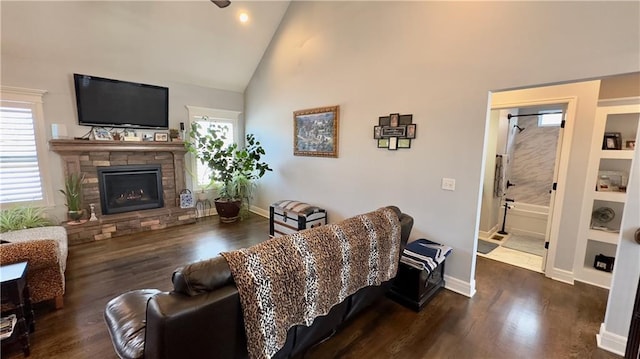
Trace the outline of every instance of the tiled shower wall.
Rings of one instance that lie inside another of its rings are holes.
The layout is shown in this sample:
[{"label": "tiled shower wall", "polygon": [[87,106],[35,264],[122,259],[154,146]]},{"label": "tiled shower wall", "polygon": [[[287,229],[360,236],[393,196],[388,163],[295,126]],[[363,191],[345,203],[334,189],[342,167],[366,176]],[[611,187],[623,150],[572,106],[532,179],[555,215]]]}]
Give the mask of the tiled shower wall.
[{"label": "tiled shower wall", "polygon": [[544,206],[548,206],[550,201],[550,192],[553,182],[553,175],[556,157],[556,149],[558,141],[560,127],[537,127],[538,116],[518,118],[518,125],[526,130],[519,132],[516,128],[513,132],[515,136],[514,146],[510,163],[511,168],[509,180],[516,185],[507,190],[507,198],[513,199],[517,202]]}]

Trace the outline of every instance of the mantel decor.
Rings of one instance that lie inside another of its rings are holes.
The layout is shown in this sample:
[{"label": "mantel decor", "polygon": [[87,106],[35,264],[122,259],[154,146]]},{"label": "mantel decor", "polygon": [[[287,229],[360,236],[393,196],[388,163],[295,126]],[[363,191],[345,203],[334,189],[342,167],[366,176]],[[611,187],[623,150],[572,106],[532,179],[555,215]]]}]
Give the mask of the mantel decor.
[{"label": "mantel decor", "polygon": [[412,114],[406,114],[402,115],[398,113],[392,113],[388,116],[380,116],[378,125],[374,126],[373,136],[377,143],[377,148],[385,148],[389,150],[396,150],[399,148],[411,148],[411,140],[416,138],[416,124],[412,123]]},{"label": "mantel decor", "polygon": [[338,134],[339,112],[339,106],[331,106],[295,111],[294,114],[294,155],[301,156],[331,157],[338,158]]}]

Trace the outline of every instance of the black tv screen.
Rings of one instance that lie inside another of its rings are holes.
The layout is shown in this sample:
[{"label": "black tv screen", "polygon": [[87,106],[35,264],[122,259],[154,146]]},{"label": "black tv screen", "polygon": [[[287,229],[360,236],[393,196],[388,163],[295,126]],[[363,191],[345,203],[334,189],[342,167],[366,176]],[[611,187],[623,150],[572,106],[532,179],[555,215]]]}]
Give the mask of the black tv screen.
[{"label": "black tv screen", "polygon": [[78,117],[78,123],[81,125],[107,127],[118,127],[164,129],[168,129],[168,88],[159,86],[116,80],[86,75],[74,74],[74,79]]}]

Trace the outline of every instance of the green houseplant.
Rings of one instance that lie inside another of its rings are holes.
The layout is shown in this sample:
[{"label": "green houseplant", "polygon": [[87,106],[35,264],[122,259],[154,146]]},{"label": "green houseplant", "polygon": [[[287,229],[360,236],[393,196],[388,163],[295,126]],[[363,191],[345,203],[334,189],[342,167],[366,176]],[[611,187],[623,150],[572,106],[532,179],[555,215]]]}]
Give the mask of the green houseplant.
[{"label": "green houseplant", "polygon": [[265,175],[266,172],[272,170],[267,163],[260,160],[265,154],[265,150],[253,134],[246,134],[245,145],[242,149],[235,143],[229,145],[225,144],[227,133],[226,127],[214,123],[206,131],[197,123],[193,123],[189,135],[189,139],[185,143],[186,149],[211,170],[211,181],[216,185],[219,197],[214,200],[214,204],[222,222],[233,222],[242,215],[248,213],[249,206],[255,187],[255,181]]},{"label": "green houseplant", "polygon": [[82,216],[84,211],[82,197],[83,183],[85,176],[83,173],[70,173],[65,178],[65,190],[61,189],[60,192],[65,195],[66,201],[66,205],[68,209],[68,217],[73,221],[78,221]]},{"label": "green houseplant", "polygon": [[44,209],[39,207],[25,206],[17,206],[0,211],[0,232],[5,232],[30,228],[43,227],[53,225],[51,221],[44,216]]}]

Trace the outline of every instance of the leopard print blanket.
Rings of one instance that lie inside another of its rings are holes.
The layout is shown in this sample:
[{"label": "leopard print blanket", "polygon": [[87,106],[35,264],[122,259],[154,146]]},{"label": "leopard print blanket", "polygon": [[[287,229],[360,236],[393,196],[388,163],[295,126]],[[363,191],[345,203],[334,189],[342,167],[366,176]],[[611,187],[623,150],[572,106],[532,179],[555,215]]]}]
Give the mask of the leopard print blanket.
[{"label": "leopard print blanket", "polygon": [[316,317],[326,315],[331,308],[361,288],[380,284],[394,277],[398,266],[401,230],[398,217],[391,209],[383,208],[350,218],[336,224],[317,227],[286,236],[273,238],[252,247],[222,254],[228,263],[239,292],[243,313],[250,358],[271,358],[285,343],[288,329],[295,325],[311,325]]}]

